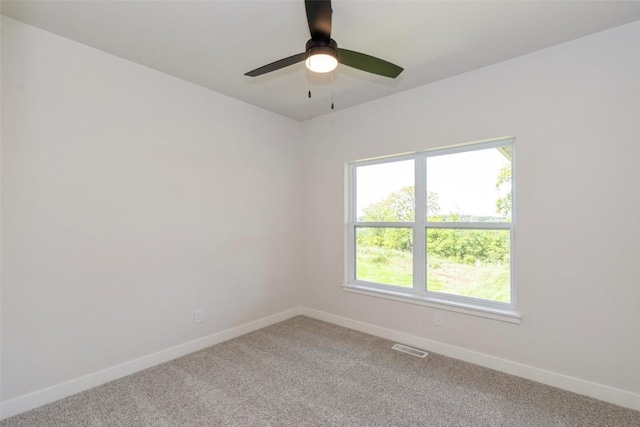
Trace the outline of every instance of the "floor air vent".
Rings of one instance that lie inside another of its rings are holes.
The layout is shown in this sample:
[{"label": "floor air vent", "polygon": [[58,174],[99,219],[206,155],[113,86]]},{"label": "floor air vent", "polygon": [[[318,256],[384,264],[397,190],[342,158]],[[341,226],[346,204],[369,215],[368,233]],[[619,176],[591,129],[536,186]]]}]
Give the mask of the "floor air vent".
[{"label": "floor air vent", "polygon": [[425,358],[428,354],[427,352],[409,347],[401,344],[396,344],[391,348],[393,349],[416,356],[421,358]]}]

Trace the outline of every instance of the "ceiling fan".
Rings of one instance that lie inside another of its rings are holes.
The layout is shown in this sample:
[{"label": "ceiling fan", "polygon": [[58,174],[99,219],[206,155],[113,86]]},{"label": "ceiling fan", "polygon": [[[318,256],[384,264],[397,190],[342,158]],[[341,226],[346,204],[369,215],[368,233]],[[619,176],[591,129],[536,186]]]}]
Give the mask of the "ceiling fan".
[{"label": "ceiling fan", "polygon": [[246,76],[254,77],[274,71],[304,61],[307,68],[313,72],[324,73],[334,70],[339,63],[367,72],[391,78],[395,78],[402,72],[403,68],[384,60],[372,56],[338,47],[336,41],[330,38],[332,23],[332,9],[330,0],[305,0],[305,4],[308,24],[311,35],[311,39],[306,42],[305,52],[294,55],[274,62],[245,73]]}]

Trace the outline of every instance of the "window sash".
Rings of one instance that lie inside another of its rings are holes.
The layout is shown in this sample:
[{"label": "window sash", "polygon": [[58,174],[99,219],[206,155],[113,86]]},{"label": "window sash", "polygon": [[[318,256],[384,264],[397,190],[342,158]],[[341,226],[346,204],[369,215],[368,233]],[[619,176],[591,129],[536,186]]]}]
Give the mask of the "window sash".
[{"label": "window sash", "polygon": [[[346,195],[347,212],[346,223],[346,245],[347,261],[345,265],[346,284],[363,285],[370,289],[378,289],[385,292],[403,294],[439,304],[453,305],[488,310],[516,310],[516,292],[514,280],[515,192],[515,174],[512,172],[511,190],[512,200],[511,220],[503,222],[439,222],[427,221],[426,210],[426,161],[428,157],[504,147],[510,148],[512,171],[515,165],[515,142],[513,138],[503,138],[487,142],[463,145],[417,153],[356,162],[347,165],[347,173],[348,185]],[[498,230],[510,230],[510,303],[506,303],[466,296],[460,296],[427,290],[426,275],[427,271],[426,250],[426,229]],[[413,159],[415,167],[415,222],[377,222],[357,221],[356,203],[357,175],[357,168],[361,166],[400,161]],[[356,229],[361,227],[413,228],[413,287],[407,288],[360,280],[356,280]]]}]

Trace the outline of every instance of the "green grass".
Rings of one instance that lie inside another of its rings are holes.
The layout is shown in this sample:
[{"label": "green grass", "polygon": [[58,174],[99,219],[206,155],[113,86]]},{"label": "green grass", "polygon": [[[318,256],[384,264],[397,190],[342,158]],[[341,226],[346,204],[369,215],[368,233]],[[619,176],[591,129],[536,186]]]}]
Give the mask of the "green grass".
[{"label": "green grass", "polygon": [[413,287],[412,257],[411,253],[395,250],[391,250],[375,247],[367,247],[365,248],[359,248],[357,262],[357,279],[362,280],[404,287]]},{"label": "green grass", "polygon": [[[449,259],[432,256],[428,258],[427,272],[427,282],[428,290],[450,294],[508,303],[510,299],[510,276],[509,265],[483,264],[462,264]],[[402,287],[413,287],[412,262],[412,253],[370,246],[358,248],[357,259],[357,279]]]}]

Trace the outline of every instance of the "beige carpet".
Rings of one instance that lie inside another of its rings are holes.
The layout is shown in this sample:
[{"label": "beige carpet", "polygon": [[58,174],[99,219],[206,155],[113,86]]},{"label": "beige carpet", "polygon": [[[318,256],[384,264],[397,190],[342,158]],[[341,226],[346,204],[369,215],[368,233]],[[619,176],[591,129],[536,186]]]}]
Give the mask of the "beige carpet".
[{"label": "beige carpet", "polygon": [[300,316],[70,397],[8,419],[0,424],[4,427],[30,426],[127,426],[416,426],[640,426],[640,412],[627,409],[431,353],[424,359],[392,350],[393,342],[305,317]]}]

